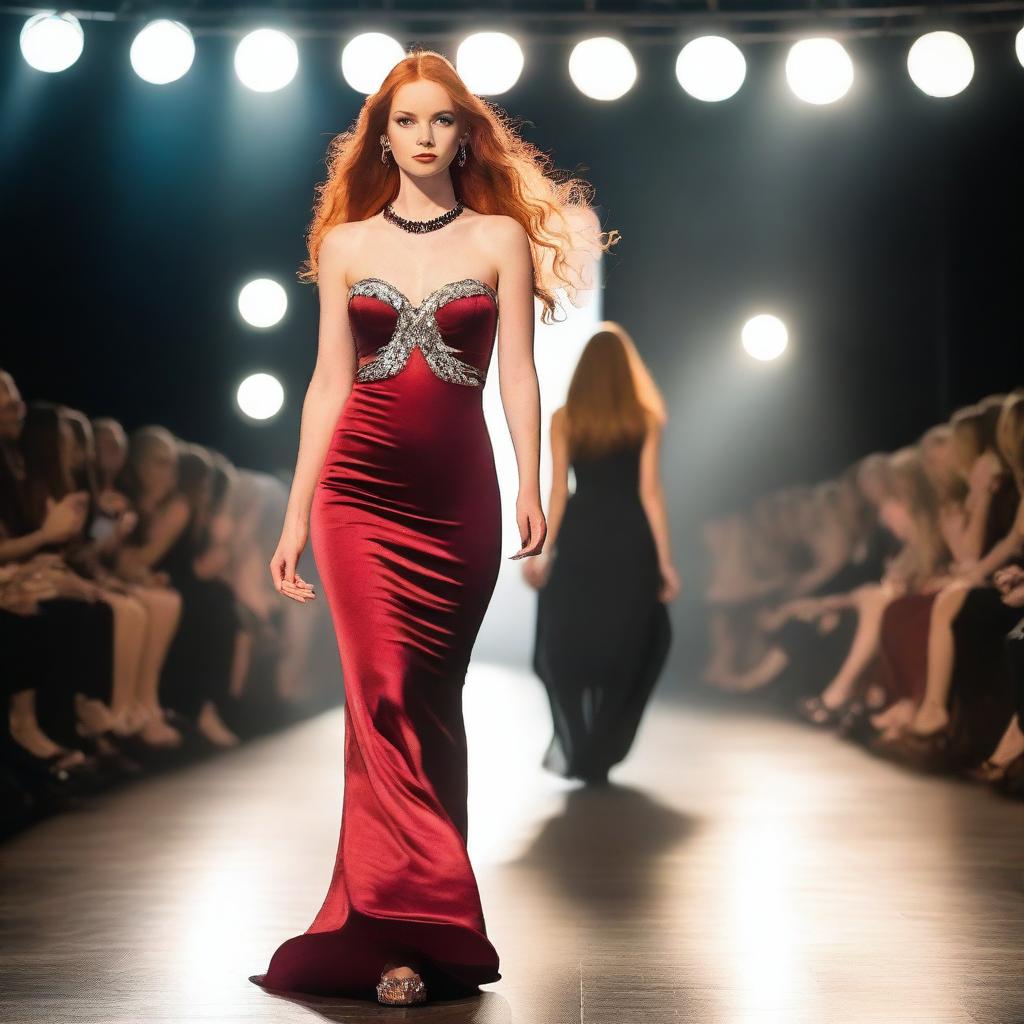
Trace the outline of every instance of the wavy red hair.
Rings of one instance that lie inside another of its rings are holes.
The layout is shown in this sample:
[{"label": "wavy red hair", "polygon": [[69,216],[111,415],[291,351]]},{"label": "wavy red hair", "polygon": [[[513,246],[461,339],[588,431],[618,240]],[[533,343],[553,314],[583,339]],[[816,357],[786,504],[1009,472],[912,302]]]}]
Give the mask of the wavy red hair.
[{"label": "wavy red hair", "polygon": [[469,208],[483,214],[513,216],[529,234],[534,266],[534,294],[545,306],[541,321],[551,323],[556,303],[553,292],[561,286],[575,306],[580,292],[592,289],[595,259],[621,239],[618,231],[602,231],[590,203],[594,192],[590,183],[553,168],[548,156],[519,136],[506,112],[470,92],[449,59],[432,50],[417,50],[395,65],[376,92],[366,98],[353,127],[332,138],[327,155],[328,179],[317,186],[314,213],[307,235],[308,258],[297,277],[306,283],[318,280],[318,255],[325,233],[336,224],[370,218],[398,195],[400,179],[397,166],[380,162],[379,135],[385,131],[394,94],[404,83],[430,79],[445,89],[470,134],[469,158],[462,168],[454,160],[450,166],[455,195]]}]

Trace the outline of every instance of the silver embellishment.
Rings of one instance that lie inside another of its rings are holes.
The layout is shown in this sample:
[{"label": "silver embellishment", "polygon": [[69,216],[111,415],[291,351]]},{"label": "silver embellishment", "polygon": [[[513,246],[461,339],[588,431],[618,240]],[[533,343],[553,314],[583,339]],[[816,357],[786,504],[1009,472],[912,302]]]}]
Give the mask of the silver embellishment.
[{"label": "silver embellishment", "polygon": [[478,279],[467,278],[443,285],[427,296],[419,306],[413,306],[404,294],[382,278],[368,277],[357,282],[349,289],[349,299],[357,295],[370,296],[388,303],[399,313],[391,339],[379,349],[374,359],[359,367],[355,376],[356,381],[367,382],[394,376],[403,369],[414,347],[418,345],[431,370],[440,378],[448,382],[472,386],[482,386],[486,377],[486,372],[455,356],[459,349],[446,343],[443,339],[435,317],[438,310],[455,299],[481,294],[490,296],[497,306],[497,297],[494,289]]}]

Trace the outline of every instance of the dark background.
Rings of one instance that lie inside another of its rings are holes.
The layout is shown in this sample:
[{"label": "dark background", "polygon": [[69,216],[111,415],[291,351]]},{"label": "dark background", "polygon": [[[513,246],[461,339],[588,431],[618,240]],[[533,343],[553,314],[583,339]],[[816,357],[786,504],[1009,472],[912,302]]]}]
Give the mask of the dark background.
[{"label": "dark background", "polygon": [[[1024,70],[1014,57],[1012,32],[969,35],[977,71],[965,94],[942,101],[921,94],[905,72],[909,37],[849,41],[858,77],[844,102],[818,109],[793,98],[784,82],[785,41],[744,46],[749,75],[739,95],[722,104],[701,104],[679,89],[673,72],[678,45],[636,45],[639,82],[621,101],[602,104],[580,95],[567,77],[568,44],[528,43],[521,83],[495,102],[528,122],[523,133],[563,167],[583,172],[596,186],[603,225],[624,235],[605,263],[605,313],[631,331],[669,402],[671,417],[663,454],[675,545],[684,574],[700,560],[695,528],[705,514],[737,507],[768,487],[832,476],[859,455],[907,443],[962,404],[1024,382],[1021,321],[1024,221],[1019,147],[1024,118]],[[24,64],[17,49],[23,17],[0,16],[0,144],[7,299],[1,364],[15,374],[26,399],[47,398],[120,419],[128,429],[158,421],[189,440],[217,447],[240,465],[288,472],[294,463],[302,396],[316,357],[316,288],[294,281],[329,138],[351,125],[363,98],[345,85],[336,66],[342,37],[301,39],[299,76],[279,94],[255,95],[235,81],[230,36],[200,36],[193,70],[171,87],[153,87],[135,77],[127,57],[135,26],[86,22],[86,51],[68,72],[45,76]],[[290,312],[279,330],[247,330],[234,311],[238,287],[257,274],[273,275],[289,288]],[[246,423],[235,411],[233,394],[240,376],[262,368],[285,383],[287,407],[270,425]],[[738,349],[741,323],[764,306],[785,318],[791,330],[791,350],[777,364],[755,364]],[[442,50],[454,59],[456,35]]]}]

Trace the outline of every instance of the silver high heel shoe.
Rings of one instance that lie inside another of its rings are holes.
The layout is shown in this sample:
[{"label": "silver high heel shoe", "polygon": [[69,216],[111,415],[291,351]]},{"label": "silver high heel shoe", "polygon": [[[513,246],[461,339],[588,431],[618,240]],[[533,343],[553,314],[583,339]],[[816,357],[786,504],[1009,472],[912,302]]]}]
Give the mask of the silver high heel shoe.
[{"label": "silver high heel shoe", "polygon": [[376,988],[378,1002],[387,1005],[409,1005],[423,1003],[427,1000],[426,984],[418,973],[405,977],[385,977],[386,971],[397,965],[388,965],[383,970]]}]

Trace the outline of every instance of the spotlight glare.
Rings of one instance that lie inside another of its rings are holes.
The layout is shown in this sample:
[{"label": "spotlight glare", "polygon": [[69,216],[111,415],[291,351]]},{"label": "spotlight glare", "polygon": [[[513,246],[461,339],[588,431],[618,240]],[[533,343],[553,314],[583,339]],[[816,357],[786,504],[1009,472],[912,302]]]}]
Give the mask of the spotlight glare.
[{"label": "spotlight glare", "polygon": [[271,92],[281,89],[292,81],[298,69],[298,51],[295,41],[285,33],[276,29],[262,28],[248,33],[239,43],[235,51],[234,64],[237,77],[247,87],[258,92]]},{"label": "spotlight glare", "polygon": [[31,15],[21,29],[19,41],[23,59],[36,70],[51,73],[64,71],[76,62],[84,49],[84,34],[79,20],[69,12],[56,13],[50,10]]},{"label": "spotlight glare", "polygon": [[604,101],[618,99],[632,87],[637,77],[637,69],[633,56],[627,47],[618,40],[608,37],[594,37],[578,43],[570,54],[568,67],[571,80],[583,94],[591,98]]},{"label": "spotlight glare", "polygon": [[909,75],[921,91],[932,97],[947,98],[962,92],[972,80],[974,73],[974,59],[969,45],[963,37],[948,31],[934,31],[921,36],[913,44],[908,52],[907,61]]},{"label": "spotlight glare", "polygon": [[277,414],[283,406],[284,390],[279,380],[271,374],[263,373],[255,373],[248,376],[239,384],[236,395],[236,402],[243,414],[254,420],[266,420]]},{"label": "spotlight glare", "polygon": [[181,22],[162,18],[150,22],[135,36],[130,49],[130,61],[137,75],[144,80],[153,84],[161,85],[176,81],[186,74],[192,65],[195,55],[195,43],[190,30]]},{"label": "spotlight glare", "polygon": [[287,295],[283,287],[277,281],[267,278],[258,278],[247,283],[240,291],[238,297],[238,307],[240,315],[251,326],[261,328],[273,327],[280,322],[287,309]]},{"label": "spotlight glare", "polygon": [[365,95],[371,95],[377,91],[392,68],[406,56],[403,46],[391,36],[377,32],[366,32],[354,37],[343,47],[340,59],[340,66],[343,79],[352,89]]},{"label": "spotlight glare", "polygon": [[790,48],[785,65],[786,78],[793,93],[801,100],[817,105],[829,104],[837,101],[847,94],[852,85],[854,72],[852,60],[843,45],[835,39],[823,37],[799,40]]},{"label": "spotlight glare", "polygon": [[677,57],[675,71],[677,79],[684,90],[696,99],[708,102],[717,102],[730,98],[740,89],[746,75],[746,62],[740,49],[728,39],[717,36],[704,36],[692,40],[685,45]]},{"label": "spotlight glare", "polygon": [[503,32],[479,32],[466,37],[458,47],[456,57],[457,70],[472,92],[479,95],[495,95],[505,93],[519,80],[524,64],[523,50],[514,38]]},{"label": "spotlight glare", "polygon": [[760,361],[772,361],[781,356],[788,346],[788,334],[785,324],[778,318],[770,314],[759,314],[748,320],[742,330],[742,346],[751,357]]},{"label": "spotlight glare", "polygon": [[1024,67],[1024,27],[1022,27],[1020,31],[1017,33],[1015,41],[1015,49],[1018,60]]}]

